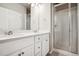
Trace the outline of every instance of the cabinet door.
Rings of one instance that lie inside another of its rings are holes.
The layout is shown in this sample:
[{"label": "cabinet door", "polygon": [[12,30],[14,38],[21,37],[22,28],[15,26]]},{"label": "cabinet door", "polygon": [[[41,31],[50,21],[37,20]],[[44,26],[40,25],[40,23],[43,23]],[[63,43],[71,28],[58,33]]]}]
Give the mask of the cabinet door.
[{"label": "cabinet door", "polygon": [[37,53],[41,53],[41,42],[37,42],[36,44],[35,42],[35,56],[39,54]]},{"label": "cabinet door", "polygon": [[21,50],[22,56],[34,56],[34,45],[30,45],[29,47],[25,47],[25,48]]},{"label": "cabinet door", "polygon": [[42,56],[44,56],[48,53],[49,49],[49,35],[47,34],[43,35],[40,36],[42,37],[40,37],[42,41]]}]

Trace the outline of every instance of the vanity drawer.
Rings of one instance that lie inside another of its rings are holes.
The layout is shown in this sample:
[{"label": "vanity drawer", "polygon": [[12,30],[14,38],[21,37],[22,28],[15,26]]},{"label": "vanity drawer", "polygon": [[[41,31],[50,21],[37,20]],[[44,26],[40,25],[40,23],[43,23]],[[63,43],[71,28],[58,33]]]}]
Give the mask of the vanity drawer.
[{"label": "vanity drawer", "polygon": [[35,42],[35,56],[39,51],[41,54],[41,42],[37,42],[36,44]]},{"label": "vanity drawer", "polygon": [[19,50],[14,52],[14,53],[7,55],[10,56],[34,56],[34,46],[32,45],[28,46],[30,47],[25,47]]},{"label": "vanity drawer", "polygon": [[15,51],[19,50],[20,49],[28,46],[32,44],[33,46],[34,44],[34,37],[29,37],[25,38],[13,39],[10,40],[5,42],[1,42],[0,45],[0,56],[3,55],[1,56],[6,55],[7,55],[14,52]]},{"label": "vanity drawer", "polygon": [[22,56],[34,56],[34,46],[32,45],[28,46],[30,47],[26,47],[21,50]]},{"label": "vanity drawer", "polygon": [[35,42],[40,42],[41,41],[40,36],[35,36]]}]

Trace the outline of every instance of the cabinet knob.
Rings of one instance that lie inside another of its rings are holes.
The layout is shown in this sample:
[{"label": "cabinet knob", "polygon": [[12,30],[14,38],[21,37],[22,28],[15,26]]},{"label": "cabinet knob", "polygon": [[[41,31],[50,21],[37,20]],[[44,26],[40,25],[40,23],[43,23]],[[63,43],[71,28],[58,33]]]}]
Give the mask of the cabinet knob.
[{"label": "cabinet knob", "polygon": [[24,52],[21,53],[24,54]]},{"label": "cabinet knob", "polygon": [[39,46],[38,48],[40,48]]},{"label": "cabinet knob", "polygon": [[21,54],[18,54],[18,56],[21,56]]}]

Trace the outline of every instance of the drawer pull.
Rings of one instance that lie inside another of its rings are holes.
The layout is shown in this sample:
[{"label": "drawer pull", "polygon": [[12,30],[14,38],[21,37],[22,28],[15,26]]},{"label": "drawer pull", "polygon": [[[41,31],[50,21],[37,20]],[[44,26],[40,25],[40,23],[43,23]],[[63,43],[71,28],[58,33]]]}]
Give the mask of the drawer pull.
[{"label": "drawer pull", "polygon": [[40,48],[39,46],[38,48]]},{"label": "drawer pull", "polygon": [[21,53],[24,54],[24,52]]},{"label": "drawer pull", "polygon": [[18,54],[18,56],[21,56],[21,54]]}]

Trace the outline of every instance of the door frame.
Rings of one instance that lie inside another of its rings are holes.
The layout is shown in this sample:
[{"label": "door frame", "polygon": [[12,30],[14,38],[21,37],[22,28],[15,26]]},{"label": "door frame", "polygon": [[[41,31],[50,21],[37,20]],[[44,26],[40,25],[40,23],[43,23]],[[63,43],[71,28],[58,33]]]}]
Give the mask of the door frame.
[{"label": "door frame", "polygon": [[78,56],[79,54],[79,16],[78,18],[79,14],[79,3],[76,4],[78,4],[78,8],[77,13],[78,11],[78,17],[77,15],[78,19]]},{"label": "door frame", "polygon": [[[54,12],[55,10],[53,5],[53,9],[52,7],[53,11],[52,14],[53,12],[52,19],[52,30],[53,32],[52,31],[53,35],[53,41],[55,41],[55,35],[54,30],[55,32],[54,25]],[[77,19],[78,23],[77,26],[78,28],[77,29],[78,33],[76,33],[77,35],[77,41],[78,41],[76,45],[78,46],[76,47],[78,52],[77,52],[79,55],[79,42],[78,44],[79,40],[78,37],[79,39],[79,35],[78,35],[79,33],[78,29],[79,31],[79,25],[78,27],[79,23],[79,18]],[[70,17],[69,16],[70,21],[69,19],[69,23],[71,23],[70,19],[71,20],[71,3],[68,3],[69,11],[70,11],[69,14]],[[77,7],[78,11],[77,9],[78,15],[79,17],[79,4],[77,2]],[[69,44],[71,45],[71,37],[69,33],[69,42],[70,40]],[[71,51],[71,47],[69,47],[69,51]],[[69,27],[69,32],[70,30],[70,29]],[[68,26],[70,27],[70,25]],[[54,45],[54,44],[53,43],[53,45]]]}]

